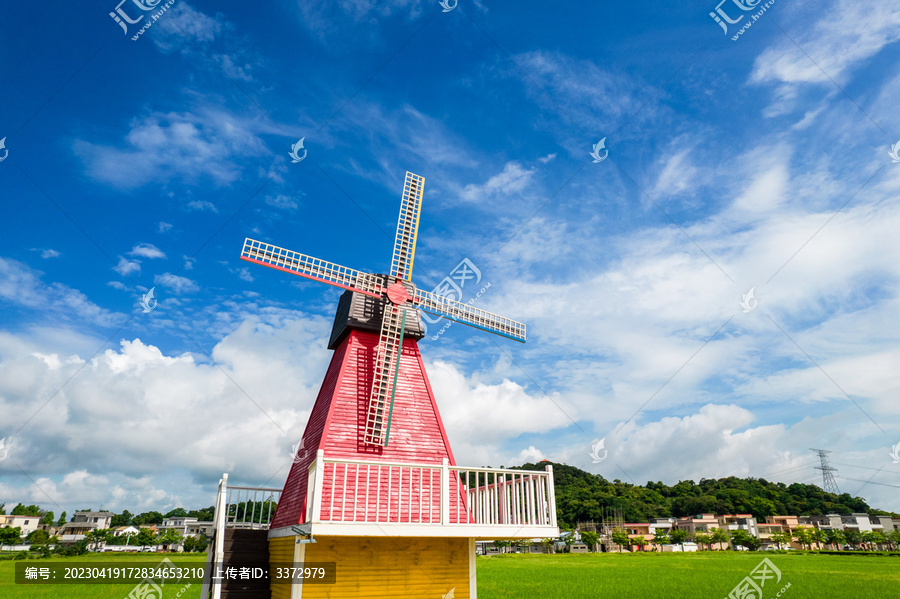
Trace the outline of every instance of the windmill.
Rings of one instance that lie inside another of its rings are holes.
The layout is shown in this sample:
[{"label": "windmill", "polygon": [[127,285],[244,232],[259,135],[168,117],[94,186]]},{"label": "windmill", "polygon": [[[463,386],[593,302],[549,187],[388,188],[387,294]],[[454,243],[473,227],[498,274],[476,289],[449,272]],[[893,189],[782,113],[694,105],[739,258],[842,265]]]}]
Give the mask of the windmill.
[{"label": "windmill", "polygon": [[418,289],[411,280],[424,187],[424,177],[407,172],[404,185],[391,265],[390,274],[369,274],[249,238],[245,240],[241,259],[291,273],[377,299],[382,303],[379,341],[365,427],[361,434],[365,444],[384,447],[389,441],[391,409],[395,395],[400,353],[410,312],[416,309],[522,342],[525,341],[526,328],[524,324],[433,293]]},{"label": "windmill", "polygon": [[552,537],[558,535],[551,465],[540,471],[459,467],[455,463],[416,341],[425,336],[419,310],[524,343],[524,324],[415,287],[412,276],[424,183],[422,176],[406,173],[389,275],[367,273],[250,238],[244,241],[241,259],[345,289],[337,308],[328,347],[334,352],[299,445],[268,532],[270,565],[303,562],[336,563],[340,572],[335,585],[272,586],[272,597],[379,597],[443,596],[449,588],[460,599],[475,598],[475,539]]}]

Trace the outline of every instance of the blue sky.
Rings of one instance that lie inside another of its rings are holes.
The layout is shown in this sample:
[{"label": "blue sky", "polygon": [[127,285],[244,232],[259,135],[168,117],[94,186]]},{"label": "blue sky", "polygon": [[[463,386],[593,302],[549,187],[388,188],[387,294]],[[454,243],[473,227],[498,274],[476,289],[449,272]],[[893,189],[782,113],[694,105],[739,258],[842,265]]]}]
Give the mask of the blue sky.
[{"label": "blue sky", "polygon": [[[0,464],[0,502],[35,502],[55,511],[85,507],[138,510],[210,505],[221,472],[242,483],[281,486],[331,355],[325,346],[339,290],[239,261],[240,246],[247,235],[361,270],[387,271],[405,170],[425,176],[425,196],[413,279],[429,290],[468,257],[489,287],[476,305],[528,323],[525,346],[456,325],[420,344],[458,463],[500,466],[548,458],[635,483],[733,476],[820,483],[811,447],[831,450],[840,489],[899,512],[900,467],[889,454],[900,441],[900,330],[897,326],[900,168],[888,153],[900,137],[899,9],[883,2],[776,2],[734,41],[733,36],[757,12],[721,5],[732,19],[745,15],[726,35],[710,16],[716,2],[550,4],[461,2],[445,13],[438,2],[176,2],[134,41],[147,17],[124,32],[110,16],[116,2],[79,8],[53,3],[5,3],[0,10],[2,110],[0,128],[8,155],[0,164],[3,213],[0,242],[0,430],[8,456]],[[287,152],[303,136],[308,158],[293,164]],[[603,137],[609,155],[596,164],[588,152]],[[588,452],[602,438],[609,458],[595,464]],[[138,303],[152,287],[159,305],[145,314]],[[148,14],[130,0],[121,8],[131,19]],[[753,287],[753,310],[744,313],[740,301]]]}]

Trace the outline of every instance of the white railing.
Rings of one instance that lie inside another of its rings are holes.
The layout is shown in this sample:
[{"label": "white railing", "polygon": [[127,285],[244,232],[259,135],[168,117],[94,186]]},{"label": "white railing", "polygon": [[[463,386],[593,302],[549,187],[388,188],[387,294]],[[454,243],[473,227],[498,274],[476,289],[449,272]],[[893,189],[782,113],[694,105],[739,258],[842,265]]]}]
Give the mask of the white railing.
[{"label": "white railing", "polygon": [[227,495],[225,501],[225,527],[233,528],[268,529],[281,495],[281,490],[276,489],[249,487],[235,487],[227,487]]},{"label": "white railing", "polygon": [[506,525],[524,528],[531,526],[557,527],[552,467],[548,465],[544,471],[531,471],[450,466],[446,458],[441,465],[348,460],[326,458],[320,449],[309,468],[308,519],[314,523],[365,523],[419,525],[427,526],[482,525],[491,526]]}]

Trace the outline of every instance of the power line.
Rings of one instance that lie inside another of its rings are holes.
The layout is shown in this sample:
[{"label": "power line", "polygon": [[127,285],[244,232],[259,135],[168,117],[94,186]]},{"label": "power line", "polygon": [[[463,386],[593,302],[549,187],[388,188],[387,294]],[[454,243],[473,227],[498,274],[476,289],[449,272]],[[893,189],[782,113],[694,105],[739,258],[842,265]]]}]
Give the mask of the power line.
[{"label": "power line", "polygon": [[894,485],[885,483],[881,483],[873,481],[867,481],[859,479],[849,478],[841,476],[842,479],[850,481],[861,482],[883,486],[893,487],[896,488],[900,488],[900,485]]}]

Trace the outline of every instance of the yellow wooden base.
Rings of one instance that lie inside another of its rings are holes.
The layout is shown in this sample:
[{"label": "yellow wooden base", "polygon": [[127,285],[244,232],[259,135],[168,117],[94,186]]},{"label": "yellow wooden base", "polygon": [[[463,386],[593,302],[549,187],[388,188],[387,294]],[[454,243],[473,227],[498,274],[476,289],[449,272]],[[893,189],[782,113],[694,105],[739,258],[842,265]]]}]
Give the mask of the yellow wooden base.
[{"label": "yellow wooden base", "polygon": [[457,599],[476,599],[470,592],[470,578],[474,589],[474,544],[467,538],[365,537],[316,537],[316,543],[296,545],[296,537],[283,537],[270,540],[270,559],[271,563],[302,562],[336,562],[336,584],[272,585],[272,599],[370,599],[374,597],[381,599],[441,598],[448,596]]}]

